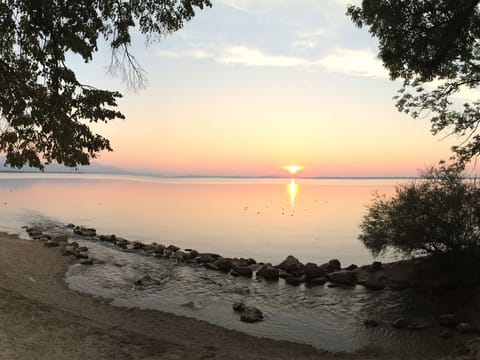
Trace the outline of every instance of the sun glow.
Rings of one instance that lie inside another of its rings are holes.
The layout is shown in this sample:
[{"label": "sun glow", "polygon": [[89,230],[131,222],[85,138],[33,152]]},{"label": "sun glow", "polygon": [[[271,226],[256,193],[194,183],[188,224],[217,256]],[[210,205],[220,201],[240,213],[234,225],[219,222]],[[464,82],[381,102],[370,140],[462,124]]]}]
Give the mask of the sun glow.
[{"label": "sun glow", "polygon": [[295,174],[299,171],[303,169],[303,166],[293,165],[286,165],[282,167],[282,168],[286,170],[291,174]]}]

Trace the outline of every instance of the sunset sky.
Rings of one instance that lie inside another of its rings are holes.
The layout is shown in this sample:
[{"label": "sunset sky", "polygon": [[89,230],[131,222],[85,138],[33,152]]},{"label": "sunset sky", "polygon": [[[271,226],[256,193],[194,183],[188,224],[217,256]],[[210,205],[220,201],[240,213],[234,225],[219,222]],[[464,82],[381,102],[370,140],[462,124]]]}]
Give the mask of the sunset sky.
[{"label": "sunset sky", "polygon": [[111,139],[115,152],[101,154],[99,163],[139,171],[146,171],[172,175],[283,175],[285,171],[282,166],[293,164],[305,167],[298,174],[305,176],[407,176],[450,156],[450,148],[458,139],[431,136],[427,119],[414,120],[397,112],[392,99],[400,85],[389,80],[386,72],[376,58],[377,44],[364,29],[357,29],[345,15],[347,4],[356,1],[340,0],[213,0],[213,7],[199,12],[182,30],[147,47],[142,36],[135,36],[132,51],[147,72],[148,82],[146,89],[136,92],[127,90],[125,83],[106,74],[110,54],[108,48],[103,47],[94,62],[84,66],[79,59],[72,59],[82,81],[104,88],[118,89],[125,95],[119,104],[127,119],[96,127],[97,131]]}]

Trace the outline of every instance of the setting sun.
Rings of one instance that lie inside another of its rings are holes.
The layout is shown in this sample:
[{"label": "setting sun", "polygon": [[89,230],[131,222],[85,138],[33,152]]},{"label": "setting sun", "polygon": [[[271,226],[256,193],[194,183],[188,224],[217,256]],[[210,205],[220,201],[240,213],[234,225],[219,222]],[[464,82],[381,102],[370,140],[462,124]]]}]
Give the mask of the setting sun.
[{"label": "setting sun", "polygon": [[296,173],[300,170],[303,169],[303,166],[293,165],[288,165],[281,167],[286,170],[291,174],[295,174]]}]

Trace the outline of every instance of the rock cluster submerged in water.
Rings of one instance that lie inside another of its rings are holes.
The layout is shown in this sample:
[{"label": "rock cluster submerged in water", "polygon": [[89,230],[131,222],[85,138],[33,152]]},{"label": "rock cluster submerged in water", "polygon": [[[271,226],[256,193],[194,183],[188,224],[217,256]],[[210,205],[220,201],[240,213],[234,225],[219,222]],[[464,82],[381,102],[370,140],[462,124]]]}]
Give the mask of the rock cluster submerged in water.
[{"label": "rock cluster submerged in water", "polygon": [[[66,229],[71,229],[76,236],[109,243],[120,248],[124,251],[135,251],[148,256],[173,259],[180,263],[195,264],[200,265],[210,270],[220,271],[235,277],[242,277],[262,279],[269,281],[278,281],[281,277],[288,285],[297,286],[304,284],[309,287],[318,286],[329,282],[329,287],[334,287],[338,285],[349,286],[360,284],[371,289],[382,289],[392,280],[395,287],[405,287],[406,279],[392,279],[386,275],[380,262],[375,262],[370,265],[359,267],[353,264],[342,269],[339,259],[333,259],[321,265],[310,262],[306,264],[301,263],[296,257],[289,255],[283,261],[276,265],[269,263],[257,263],[253,258],[229,258],[213,253],[201,253],[193,249],[186,249],[182,250],[176,245],[166,245],[155,243],[147,244],[137,241],[132,241],[113,235],[97,234],[97,229],[69,224]],[[43,233],[42,228],[32,227],[26,229],[31,237],[45,242],[45,246],[50,247],[61,246],[63,255],[71,255],[82,259],[81,264],[91,264],[85,249],[84,251],[67,242],[67,235],[62,235],[61,239],[55,238]]]},{"label": "rock cluster submerged in water", "polygon": [[76,241],[68,243],[68,236],[64,234],[58,235],[52,235],[45,233],[41,228],[37,227],[26,227],[26,231],[32,239],[42,241],[45,247],[50,248],[60,248],[62,255],[67,256],[73,256],[77,259],[79,264],[86,265],[93,265],[93,260],[89,258],[88,253],[88,248],[83,246],[81,247]]}]

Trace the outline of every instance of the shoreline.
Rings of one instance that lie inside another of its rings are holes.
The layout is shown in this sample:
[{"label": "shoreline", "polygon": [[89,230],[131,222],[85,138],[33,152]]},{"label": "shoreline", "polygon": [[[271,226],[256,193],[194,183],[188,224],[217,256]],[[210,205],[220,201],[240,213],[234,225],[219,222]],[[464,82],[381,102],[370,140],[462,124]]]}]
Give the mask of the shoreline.
[{"label": "shoreline", "polygon": [[372,348],[351,353],[334,353],[318,350],[309,345],[256,337],[207,323],[203,321],[155,310],[146,310],[119,307],[110,304],[108,299],[99,298],[69,290],[64,280],[67,269],[75,262],[72,258],[61,255],[59,248],[46,248],[42,242],[21,239],[17,236],[0,233],[0,305],[5,311],[0,311],[0,321],[7,325],[0,333],[0,354],[1,358],[60,359],[82,359],[86,358],[105,359],[205,359],[209,358],[228,359],[392,359],[391,354],[381,354]]}]

